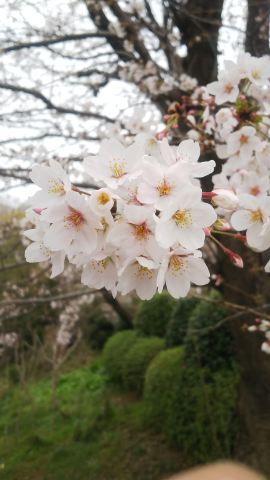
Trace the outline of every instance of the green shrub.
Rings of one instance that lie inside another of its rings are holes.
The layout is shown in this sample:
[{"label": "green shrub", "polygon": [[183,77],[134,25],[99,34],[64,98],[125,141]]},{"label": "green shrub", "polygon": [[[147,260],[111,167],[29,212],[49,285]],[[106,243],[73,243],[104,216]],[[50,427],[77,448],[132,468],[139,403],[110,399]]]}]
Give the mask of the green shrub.
[{"label": "green shrub", "polygon": [[125,356],[123,360],[123,382],[126,389],[140,393],[142,392],[144,381],[145,373],[150,363],[157,354],[163,349],[164,345],[164,341],[157,337],[151,337],[149,338],[138,338],[129,351]]},{"label": "green shrub", "polygon": [[190,316],[197,305],[201,301],[195,298],[187,298],[180,298],[177,302],[171,316],[171,319],[168,324],[166,332],[165,344],[165,348],[171,348],[183,344],[183,342],[187,332],[189,321]]},{"label": "green shrub", "polygon": [[111,379],[115,381],[121,382],[122,380],[123,365],[125,356],[129,351],[137,339],[135,331],[130,330],[126,330],[117,333],[109,338],[105,345],[103,350],[103,354],[104,364],[106,372]]},{"label": "green shrub", "polygon": [[186,452],[191,463],[213,461],[220,458],[230,458],[233,452],[238,426],[236,411],[238,376],[236,371],[224,371],[209,375],[206,369],[185,368],[184,360],[183,347],[166,350],[160,353],[151,363],[146,373],[144,392],[144,397],[146,406],[145,419],[146,425],[150,424],[165,434],[168,442]]},{"label": "green shrub", "polygon": [[[225,323],[217,329],[198,332],[189,331],[185,337],[184,344],[187,365],[195,366],[208,367],[213,373],[222,369],[234,369],[237,364],[232,334],[228,323]],[[206,301],[201,301],[191,315],[189,323],[190,329],[203,329],[215,325],[228,316],[228,312],[224,306]],[[210,293],[210,298],[216,300],[222,300],[221,296],[216,290]]]},{"label": "green shrub", "polygon": [[94,349],[101,350],[108,339],[114,332],[114,325],[108,320],[104,311],[101,307],[96,307],[84,321],[83,324],[83,332],[84,338],[90,347]]},{"label": "green shrub", "polygon": [[146,336],[153,336],[164,337],[165,335],[167,325],[170,319],[171,315],[177,301],[167,292],[165,291],[161,294],[156,293],[151,300],[141,302],[137,310],[134,320],[134,325],[139,335]]}]

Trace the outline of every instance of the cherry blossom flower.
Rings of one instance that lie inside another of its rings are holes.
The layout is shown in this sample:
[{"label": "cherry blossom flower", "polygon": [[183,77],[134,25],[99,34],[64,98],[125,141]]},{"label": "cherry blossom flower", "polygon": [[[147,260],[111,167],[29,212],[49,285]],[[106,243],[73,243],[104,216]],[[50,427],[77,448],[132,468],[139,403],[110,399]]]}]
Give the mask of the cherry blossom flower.
[{"label": "cherry blossom flower", "polygon": [[38,207],[45,208],[53,204],[65,202],[66,193],[71,190],[71,185],[68,176],[59,163],[53,160],[50,160],[50,167],[46,166],[34,165],[29,175],[32,181],[41,188],[41,189],[28,199],[33,206]]},{"label": "cherry blossom flower", "polygon": [[49,221],[51,224],[45,234],[44,239],[44,245],[54,251],[63,250],[67,251],[72,243],[72,250],[73,254],[83,252],[90,253],[96,248],[97,240],[97,233],[96,229],[103,229],[100,219],[92,212],[89,203],[89,199],[85,201],[85,197],[75,192],[70,191],[67,195],[67,204],[60,205],[46,210],[42,212],[45,221]]},{"label": "cherry blossom flower", "polygon": [[270,70],[270,66],[269,62],[265,61],[265,57],[258,58],[254,57],[250,57],[249,61],[248,72],[247,76],[252,83],[258,86],[262,86],[267,85],[269,84]]},{"label": "cherry blossom flower", "polygon": [[195,283],[197,285],[204,285],[210,282],[210,272],[202,259],[198,258],[201,252],[187,250],[183,248],[178,248],[171,251],[164,256],[158,275],[157,282],[159,294],[162,292],[165,282],[169,293],[175,298],[185,297],[190,290],[191,282]]},{"label": "cherry blossom flower", "polygon": [[171,247],[176,241],[187,249],[194,250],[203,246],[205,235],[203,229],[213,224],[216,220],[217,216],[212,206],[208,204],[201,202],[201,197],[202,193],[200,188],[185,184],[183,184],[176,199],[161,214],[160,218],[156,217],[157,226],[156,227],[156,237],[157,241],[162,248],[166,248]]},{"label": "cherry blossom flower", "polygon": [[105,288],[111,291],[113,296],[115,297],[117,292],[116,285],[118,281],[117,260],[115,254],[108,256],[105,251],[101,251],[99,254],[93,255],[91,257],[84,267],[81,280],[83,284],[89,287],[98,289]]},{"label": "cherry blossom flower", "polygon": [[209,94],[215,95],[215,101],[217,105],[227,102],[235,102],[239,92],[238,84],[240,80],[240,76],[236,69],[229,72],[225,71],[221,72],[218,76],[218,81],[213,82],[207,85],[207,90]]},{"label": "cherry blossom flower", "polygon": [[34,230],[29,230],[23,233],[31,240],[34,242],[28,246],[25,251],[25,255],[26,261],[30,263],[41,262],[51,260],[52,268],[51,279],[63,272],[64,268],[65,252],[64,250],[60,250],[56,252],[51,251],[49,248],[44,245],[44,236],[45,232],[41,230],[37,229],[32,229]]},{"label": "cherry blossom flower", "polygon": [[154,205],[157,210],[162,210],[170,204],[172,198],[178,196],[179,184],[183,182],[189,178],[190,168],[187,162],[182,168],[182,165],[176,163],[169,167],[162,168],[154,157],[145,156],[142,164],[143,168],[143,172],[142,176],[144,181],[139,184],[137,199],[142,203]]},{"label": "cherry blossom flower", "polygon": [[112,189],[116,189],[118,185],[122,185],[126,180],[135,178],[141,174],[141,163],[144,153],[142,148],[139,144],[134,144],[126,148],[119,142],[115,139],[111,138],[110,140],[105,139],[101,142],[100,153],[96,156],[89,156],[84,159],[84,167],[87,173],[97,181],[102,180]]},{"label": "cherry blossom flower", "polygon": [[123,218],[115,223],[108,235],[107,240],[113,245],[119,248],[121,254],[125,257],[134,258],[143,255],[149,255],[155,259],[158,254],[158,259],[160,255],[160,248],[157,243],[155,237],[155,224],[152,211],[142,206],[129,205],[125,205]]},{"label": "cherry blossom flower", "polygon": [[265,141],[261,143],[262,149],[261,151],[257,151],[256,154],[256,158],[259,163],[260,164],[268,168],[270,168],[270,143]]},{"label": "cherry blossom flower", "polygon": [[243,184],[237,187],[235,192],[239,195],[245,193],[256,196],[267,195],[269,188],[269,177],[270,176],[266,175],[260,178],[259,177],[254,171],[251,171],[246,173],[244,177]]},{"label": "cherry blossom flower", "polygon": [[231,223],[234,228],[239,231],[246,230],[247,241],[250,246],[259,249],[262,247],[263,235],[265,230],[264,226],[269,223],[270,209],[270,197],[263,196],[257,197],[243,193],[240,197],[240,205],[244,208],[234,213],[231,218]]},{"label": "cherry blossom flower", "polygon": [[166,138],[164,138],[160,144],[160,149],[163,156],[168,165],[175,165],[176,163],[180,163],[184,169],[189,163],[189,175],[190,175],[196,178],[200,178],[212,173],[216,164],[214,160],[206,161],[198,163],[198,161],[200,154],[200,147],[198,142],[194,142],[192,139],[186,140],[181,142],[177,148],[175,156],[173,151],[170,147]]},{"label": "cherry blossom flower", "polygon": [[232,112],[231,109],[227,108],[222,108],[216,113],[215,118],[217,123],[219,124],[223,124],[229,120],[232,116]]},{"label": "cherry blossom flower", "polygon": [[242,158],[251,157],[253,150],[260,152],[263,148],[260,139],[256,135],[256,129],[250,126],[244,126],[239,130],[231,134],[228,139],[228,151],[229,155],[232,155],[239,151]]},{"label": "cherry blossom flower", "polygon": [[154,295],[157,289],[157,279],[159,264],[155,263],[151,260],[145,257],[139,256],[134,259],[127,259],[123,266],[119,271],[119,281],[117,289],[122,295],[125,295],[134,289],[135,289],[138,296],[143,300],[147,300],[151,299]]},{"label": "cherry blossom flower", "polygon": [[92,210],[96,215],[103,216],[109,213],[112,208],[114,204],[114,199],[119,199],[120,197],[112,193],[109,189],[103,188],[102,188],[93,192],[91,195],[89,202],[90,205]]}]

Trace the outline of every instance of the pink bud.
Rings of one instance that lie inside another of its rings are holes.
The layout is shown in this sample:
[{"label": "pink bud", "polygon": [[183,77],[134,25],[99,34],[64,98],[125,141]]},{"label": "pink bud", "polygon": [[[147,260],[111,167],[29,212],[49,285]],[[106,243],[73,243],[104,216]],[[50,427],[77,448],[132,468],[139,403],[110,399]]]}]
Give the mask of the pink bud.
[{"label": "pink bud", "polygon": [[166,137],[167,133],[167,131],[165,130],[163,131],[158,134],[158,138],[160,141],[164,138]]},{"label": "pink bud", "polygon": [[164,120],[167,120],[165,121],[170,120],[171,116],[172,115],[166,115],[164,116]]},{"label": "pink bud", "polygon": [[214,198],[212,198],[212,204],[228,210],[235,210],[238,206],[240,201],[233,191],[228,190],[220,189],[217,188],[212,191]]},{"label": "pink bud", "polygon": [[211,234],[210,229],[208,228],[203,228],[203,232],[204,231],[206,236],[210,236]]},{"label": "pink bud", "polygon": [[193,100],[192,103],[193,106],[198,106],[199,104],[200,103],[196,100]]},{"label": "pink bud", "polygon": [[239,98],[242,102],[243,101],[246,99],[245,95],[241,94],[240,93]]},{"label": "pink bud", "polygon": [[230,226],[228,222],[227,222],[223,219],[217,219],[215,223],[214,222],[214,226],[217,230],[221,231],[225,231],[230,230],[231,227]]},{"label": "pink bud", "polygon": [[230,250],[224,247],[223,249],[225,254],[228,255],[232,263],[236,266],[240,268],[244,268],[242,267],[244,266],[242,258],[238,255],[234,253]]},{"label": "pink bud", "polygon": [[33,208],[33,211],[38,214],[40,215],[42,211],[46,209],[47,208]]},{"label": "pink bud", "polygon": [[174,129],[178,128],[178,123],[174,123],[172,126],[173,129],[174,127]]},{"label": "pink bud", "polygon": [[190,110],[189,109],[188,114],[192,115],[195,114],[195,110]]}]

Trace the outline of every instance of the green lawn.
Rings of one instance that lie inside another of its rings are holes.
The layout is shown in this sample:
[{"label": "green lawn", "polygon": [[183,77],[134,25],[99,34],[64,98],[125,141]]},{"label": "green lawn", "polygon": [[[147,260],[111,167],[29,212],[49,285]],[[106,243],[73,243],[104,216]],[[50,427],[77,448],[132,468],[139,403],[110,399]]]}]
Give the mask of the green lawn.
[{"label": "green lawn", "polygon": [[15,480],[87,480],[158,480],[165,479],[173,473],[187,467],[181,452],[168,448],[163,437],[143,428],[144,406],[142,400],[119,391],[107,381],[101,361],[97,360],[92,364],[61,375],[58,380],[57,393],[59,404],[66,417],[52,408],[52,396],[51,381],[47,379],[31,384],[27,391],[15,385],[8,388],[4,379],[0,384],[0,479]]}]

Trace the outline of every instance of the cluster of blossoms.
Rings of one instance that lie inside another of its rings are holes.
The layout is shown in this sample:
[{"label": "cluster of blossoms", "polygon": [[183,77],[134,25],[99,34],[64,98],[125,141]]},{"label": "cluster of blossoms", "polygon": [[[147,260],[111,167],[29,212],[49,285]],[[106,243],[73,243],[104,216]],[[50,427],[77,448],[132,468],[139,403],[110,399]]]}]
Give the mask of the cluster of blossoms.
[{"label": "cluster of blossoms", "polygon": [[[135,289],[140,299],[150,299],[157,290],[161,293],[165,285],[170,294],[176,298],[187,296],[192,281],[196,285],[208,284],[210,275],[200,253],[207,236],[217,243],[236,266],[243,267],[242,259],[222,245],[215,237],[215,233],[231,235],[256,251],[262,251],[270,248],[270,199],[269,195],[270,155],[270,63],[269,56],[259,59],[243,53],[236,62],[226,62],[224,71],[219,72],[218,81],[201,88],[189,77],[180,78],[179,85],[190,94],[182,97],[183,103],[170,108],[164,118],[168,124],[163,132],[154,135],[153,130],[145,125],[142,133],[141,124],[133,119],[127,128],[134,143],[126,148],[119,141],[120,123],[113,133],[114,138],[102,140],[99,155],[84,158],[84,169],[88,175],[105,186],[91,193],[80,191],[71,184],[67,175],[57,162],[50,160],[50,166],[34,166],[30,177],[41,189],[30,199],[32,207],[26,211],[27,218],[34,223],[35,227],[24,234],[34,242],[26,250],[26,259],[31,262],[52,259],[52,278],[63,271],[65,258],[82,270],[82,283],[90,287],[110,290],[114,296],[119,292],[124,295]],[[131,62],[122,72],[123,78],[139,84],[155,82],[157,72],[155,64],[149,63],[141,68]],[[200,150],[213,150],[223,163],[219,174],[213,175],[214,188],[212,192],[202,192],[199,179],[214,172],[215,161],[198,162]],[[178,147],[170,147],[167,138],[177,126],[181,116],[192,129],[188,132],[189,140],[182,141]],[[270,272],[270,261],[264,269]],[[270,352],[270,347],[263,350]]]},{"label": "cluster of blossoms", "polygon": [[145,65],[132,61],[125,64],[125,67],[122,68],[119,73],[120,78],[125,81],[137,84],[141,90],[147,92],[154,97],[160,94],[164,94],[170,91],[174,88],[180,88],[181,83],[184,87],[183,91],[189,88],[186,88],[192,84],[194,89],[197,84],[194,84],[195,79],[192,79],[186,75],[182,76],[184,78],[178,82],[170,75],[161,73],[159,68],[154,62],[150,61]]},{"label": "cluster of blossoms", "polygon": [[[270,71],[270,56],[259,58],[252,57],[249,53],[239,54],[237,62],[225,61],[225,70],[219,72],[218,80],[209,84],[205,88],[200,87],[189,97],[183,97],[183,104],[165,119],[169,122],[178,122],[178,118],[181,114],[193,128],[188,132],[188,136],[200,142],[201,149],[207,149],[214,150],[222,162],[221,173],[212,176],[214,191],[219,188],[238,196],[239,203],[230,211],[219,208],[216,212],[225,219],[224,230],[232,228],[238,231],[246,231],[246,238],[248,246],[256,251],[264,251],[270,247],[270,199],[269,195],[270,157],[270,89],[269,85]],[[270,271],[270,261],[265,268],[267,272]]]},{"label": "cluster of blossoms", "polygon": [[[34,224],[34,228],[25,232],[26,236],[34,242],[26,248],[26,261],[37,262],[50,259],[52,263],[52,278],[63,271],[65,256],[78,267],[82,267],[82,283],[90,287],[109,289],[114,296],[119,292],[124,295],[135,289],[140,299],[150,299],[157,290],[161,293],[165,284],[169,292],[176,298],[186,296],[192,282],[199,286],[209,283],[209,271],[201,257],[200,248],[204,246],[205,235],[209,235],[209,229],[217,220],[217,214],[213,206],[203,201],[198,179],[213,172],[215,165],[214,160],[198,163],[200,148],[198,143],[188,140],[184,141],[173,151],[166,138],[158,142],[159,154],[158,158],[145,154],[141,144],[137,142],[126,148],[115,139],[103,140],[98,155],[85,158],[84,167],[87,173],[97,181],[103,181],[107,186],[86,194],[72,185],[66,173],[58,163],[51,159],[50,166],[34,166],[30,175],[32,180],[41,188],[30,200],[33,207],[26,211],[27,218]],[[216,203],[230,208],[230,196],[218,191],[213,193]]]},{"label": "cluster of blossoms", "polygon": [[[264,99],[270,101],[269,87],[270,69],[270,57],[256,58],[247,53],[240,55],[236,64],[232,62],[226,62],[226,71],[220,72],[218,80],[207,86],[207,91],[215,96],[215,103],[219,105],[229,102],[234,102],[233,106],[229,105],[218,110],[215,116],[211,118],[210,108],[206,114],[207,118],[206,122],[210,122],[215,133],[216,153],[222,159],[226,159],[221,174],[213,175],[213,181],[216,188],[229,189],[236,193],[240,201],[238,209],[233,214],[230,219],[231,224],[234,229],[240,231],[245,230],[248,245],[256,251],[262,251],[270,248],[270,196],[269,198],[270,152],[269,134],[270,122],[269,116],[270,108],[269,103],[257,104],[262,91],[266,94]],[[266,267],[266,271],[270,270],[269,262]]]}]

